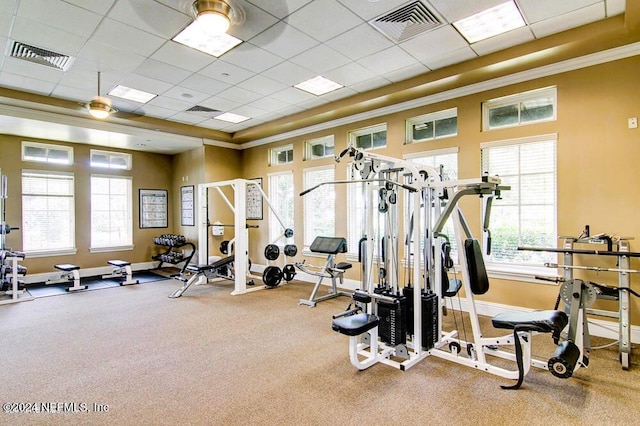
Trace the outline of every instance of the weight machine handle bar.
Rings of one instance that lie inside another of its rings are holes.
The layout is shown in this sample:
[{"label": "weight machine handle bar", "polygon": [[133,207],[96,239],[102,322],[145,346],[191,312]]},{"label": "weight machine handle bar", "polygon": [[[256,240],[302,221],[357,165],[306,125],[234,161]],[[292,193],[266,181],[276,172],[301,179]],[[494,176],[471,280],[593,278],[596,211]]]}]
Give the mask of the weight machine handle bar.
[{"label": "weight machine handle bar", "polygon": [[343,180],[339,181],[323,182],[317,185],[303,191],[298,195],[303,196],[316,189],[324,185],[347,184],[359,183],[366,182],[383,182],[392,184],[398,186],[411,192],[417,192],[417,188],[412,186],[393,181],[389,179],[365,179],[361,180]]},{"label": "weight machine handle bar", "polygon": [[352,315],[357,313],[362,309],[358,308],[352,308],[340,313],[333,315],[332,318],[335,319],[343,317]]},{"label": "weight machine handle bar", "polygon": [[640,252],[609,251],[578,249],[549,248],[534,247],[517,247],[517,250],[524,251],[538,251],[547,252],[564,253],[579,254],[592,255],[615,256],[640,257]]}]

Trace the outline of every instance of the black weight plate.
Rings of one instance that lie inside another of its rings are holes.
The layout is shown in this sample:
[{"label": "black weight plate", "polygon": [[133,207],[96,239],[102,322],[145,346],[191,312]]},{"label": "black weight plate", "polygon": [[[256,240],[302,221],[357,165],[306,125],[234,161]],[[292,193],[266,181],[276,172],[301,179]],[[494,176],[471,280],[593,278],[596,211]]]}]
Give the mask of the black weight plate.
[{"label": "black weight plate", "polygon": [[266,259],[271,261],[277,259],[280,253],[280,250],[278,246],[274,244],[270,244],[266,246],[264,251],[264,255]]},{"label": "black weight plate", "polygon": [[292,280],[293,280],[294,276],[295,278],[296,272],[293,264],[288,264],[284,266],[283,271],[283,276],[284,280],[288,282]]},{"label": "black weight plate", "polygon": [[296,255],[298,251],[297,246],[293,244],[288,244],[284,246],[284,250],[283,250],[285,255],[291,257],[296,256]]},{"label": "black weight plate", "polygon": [[229,241],[227,240],[225,240],[221,242],[219,248],[220,252],[224,254],[229,254]]},{"label": "black weight plate", "polygon": [[289,238],[293,237],[294,234],[293,229],[289,228],[286,228],[284,232],[284,236],[287,238]]},{"label": "black weight plate", "polygon": [[275,287],[280,284],[283,277],[282,271],[279,267],[275,266],[268,266],[263,273],[263,281],[267,287]]}]

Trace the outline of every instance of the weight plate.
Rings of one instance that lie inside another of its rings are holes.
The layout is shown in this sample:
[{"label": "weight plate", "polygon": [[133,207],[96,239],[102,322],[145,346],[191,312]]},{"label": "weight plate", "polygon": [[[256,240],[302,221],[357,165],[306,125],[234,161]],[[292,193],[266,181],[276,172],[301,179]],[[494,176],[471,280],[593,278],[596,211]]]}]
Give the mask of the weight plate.
[{"label": "weight plate", "polygon": [[287,238],[289,238],[293,237],[294,234],[293,229],[289,228],[286,228],[284,232],[284,236]]},{"label": "weight plate", "polygon": [[290,264],[288,264],[284,266],[283,271],[283,276],[284,280],[288,282],[292,280],[295,277],[296,273],[294,265]]},{"label": "weight plate", "polygon": [[220,252],[224,254],[229,254],[229,241],[227,240],[225,240],[221,242],[219,248]]},{"label": "weight plate", "polygon": [[263,273],[263,281],[267,287],[275,287],[280,284],[283,277],[282,271],[279,267],[275,266],[268,266]]},{"label": "weight plate", "polygon": [[284,254],[289,257],[293,257],[296,256],[298,250],[296,245],[292,244],[288,244],[284,246]]},{"label": "weight plate", "polygon": [[270,244],[266,246],[264,251],[264,255],[266,259],[271,261],[275,260],[279,257],[280,251],[279,247],[274,244]]}]

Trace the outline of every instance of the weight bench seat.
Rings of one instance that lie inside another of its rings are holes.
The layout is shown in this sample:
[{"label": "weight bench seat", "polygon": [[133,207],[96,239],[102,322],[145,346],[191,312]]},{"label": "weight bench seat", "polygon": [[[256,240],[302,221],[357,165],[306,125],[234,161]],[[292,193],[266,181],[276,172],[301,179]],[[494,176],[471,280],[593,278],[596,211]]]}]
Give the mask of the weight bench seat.
[{"label": "weight bench seat", "polygon": [[516,313],[502,313],[498,314],[491,319],[494,327],[500,329],[508,329],[513,330],[516,328],[520,331],[527,331],[558,334],[565,328],[568,323],[568,317],[566,313],[558,310],[543,310],[539,311]]},{"label": "weight bench seat", "polygon": [[107,263],[115,267],[122,268],[131,264],[130,262],[122,260],[108,260]]},{"label": "weight bench seat", "polygon": [[338,262],[334,267],[335,269],[344,270],[350,269],[352,266],[352,264],[345,262]]},{"label": "weight bench seat", "polygon": [[215,268],[216,267],[212,264],[200,264],[196,265],[192,264],[190,264],[185,268],[189,271],[192,272],[199,273],[211,270]]},{"label": "weight bench seat", "polygon": [[333,330],[348,336],[357,336],[375,327],[379,324],[379,318],[374,315],[366,313],[361,313],[353,315],[338,318],[333,320],[332,325]]},{"label": "weight bench seat", "polygon": [[64,272],[69,272],[77,270],[81,269],[80,268],[79,266],[71,264],[58,264],[54,265],[54,267],[59,270],[66,271]]},{"label": "weight bench seat", "polygon": [[310,251],[316,253],[330,254],[347,253],[347,242],[345,238],[341,237],[329,237],[317,236],[312,243],[309,248]]}]

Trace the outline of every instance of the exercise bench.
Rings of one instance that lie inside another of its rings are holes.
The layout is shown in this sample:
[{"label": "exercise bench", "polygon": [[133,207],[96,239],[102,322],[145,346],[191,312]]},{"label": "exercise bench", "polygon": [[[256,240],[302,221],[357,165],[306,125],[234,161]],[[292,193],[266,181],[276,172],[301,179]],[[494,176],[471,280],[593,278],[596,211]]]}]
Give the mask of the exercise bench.
[{"label": "exercise bench", "polygon": [[235,254],[221,259],[211,264],[205,264],[201,265],[191,264],[186,265],[185,270],[189,272],[190,276],[186,277],[182,274],[171,277],[183,282],[183,286],[171,293],[168,297],[171,298],[179,298],[194,283],[197,285],[204,284],[208,282],[210,276],[218,278],[233,280],[235,278],[231,272],[233,263],[235,259]]},{"label": "exercise bench", "polygon": [[66,291],[69,292],[88,289],[88,285],[80,285],[80,275],[79,273],[80,267],[76,265],[70,264],[57,264],[53,267],[63,272],[59,280],[46,282],[47,284],[51,284],[63,282],[70,282],[74,284],[70,287],[66,288]]},{"label": "exercise bench", "polygon": [[[350,293],[339,291],[337,287],[337,279],[342,285],[344,272],[353,266],[350,263],[344,262],[335,263],[335,255],[339,253],[347,253],[347,243],[345,238],[337,237],[327,237],[317,236],[309,248],[312,253],[328,254],[325,263],[322,267],[318,267],[299,262],[294,265],[302,271],[308,274],[319,277],[313,289],[309,299],[300,299],[299,304],[307,305],[314,308],[318,302],[341,296],[351,297]],[[330,278],[332,282],[332,286],[328,294],[320,297],[316,297],[320,286],[325,278]],[[314,268],[314,270],[309,269]]]},{"label": "exercise bench", "polygon": [[104,275],[100,278],[104,279],[113,278],[117,278],[121,280],[120,283],[121,286],[135,284],[139,284],[139,280],[134,280],[132,274],[131,263],[127,261],[121,260],[108,260],[107,263],[114,267],[112,273],[108,275]]}]

